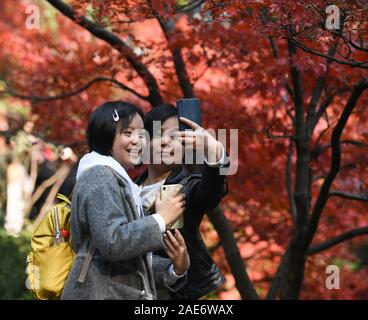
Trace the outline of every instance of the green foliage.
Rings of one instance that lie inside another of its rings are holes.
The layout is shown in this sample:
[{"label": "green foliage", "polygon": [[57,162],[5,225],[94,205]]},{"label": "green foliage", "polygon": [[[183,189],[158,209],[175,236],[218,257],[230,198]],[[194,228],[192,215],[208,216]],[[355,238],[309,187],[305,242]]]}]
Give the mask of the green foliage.
[{"label": "green foliage", "polygon": [[179,0],[177,1],[178,5],[183,6],[188,4],[190,2],[187,0]]},{"label": "green foliage", "polygon": [[[13,101],[10,103],[5,100],[1,100],[3,101],[0,101],[0,111],[4,111],[8,113],[10,112],[15,113],[17,113],[25,117],[29,115],[30,113],[30,107],[26,106],[25,105],[13,102]],[[0,81],[0,90],[4,88],[5,87],[5,83],[2,81]]]},{"label": "green foliage", "polygon": [[40,15],[41,21],[40,25],[41,29],[45,30],[49,30],[56,34],[58,30],[57,15],[57,11],[51,6],[43,1],[38,1],[37,4],[38,6],[42,7],[42,11]]},{"label": "green foliage", "polygon": [[29,232],[25,231],[17,238],[8,235],[2,227],[0,230],[0,250],[1,254],[0,265],[0,299],[32,299],[32,295],[25,285],[26,277],[25,269],[26,267],[26,259],[27,255],[30,250],[30,236]]},{"label": "green foliage", "polygon": [[368,265],[368,242],[365,242],[356,249],[355,252],[356,255],[359,259],[359,268],[367,267]]},{"label": "green foliage", "polygon": [[361,270],[363,267],[364,269],[364,262],[360,256],[356,253],[358,258],[359,258],[356,262],[354,259],[354,261],[346,259],[341,259],[337,257],[333,258],[331,263],[337,266],[341,269],[345,267],[349,268],[352,272],[355,272]]}]

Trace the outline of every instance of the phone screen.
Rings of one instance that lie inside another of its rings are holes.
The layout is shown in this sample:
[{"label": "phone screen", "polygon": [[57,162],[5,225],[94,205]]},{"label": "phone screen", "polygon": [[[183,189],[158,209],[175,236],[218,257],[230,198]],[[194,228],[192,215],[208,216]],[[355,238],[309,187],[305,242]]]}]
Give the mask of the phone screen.
[{"label": "phone screen", "polygon": [[[200,103],[199,99],[195,98],[190,98],[186,99],[180,99],[176,101],[177,105],[178,117],[184,117],[196,123],[201,126],[201,116]],[[185,124],[179,120],[179,129],[180,131],[184,131],[186,129],[191,129]]]}]

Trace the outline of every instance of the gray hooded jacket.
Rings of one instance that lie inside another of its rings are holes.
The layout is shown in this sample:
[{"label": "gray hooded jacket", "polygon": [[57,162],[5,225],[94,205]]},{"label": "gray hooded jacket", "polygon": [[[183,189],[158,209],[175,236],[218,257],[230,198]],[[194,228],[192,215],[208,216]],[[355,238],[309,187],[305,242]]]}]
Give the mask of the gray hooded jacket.
[{"label": "gray hooded jacket", "polygon": [[[71,228],[73,249],[77,254],[62,294],[62,299],[136,299],[150,300],[156,298],[156,287],[177,291],[185,284],[186,277],[180,278],[173,286],[169,287],[166,282],[166,272],[171,263],[170,260],[154,255],[152,261],[152,268],[147,253],[163,248],[162,234],[156,220],[152,216],[142,217],[138,213],[128,182],[111,169],[101,165],[97,165],[83,172],[80,176],[75,187],[72,200]],[[91,246],[96,248],[84,282],[80,284],[77,280],[87,253]]]}]

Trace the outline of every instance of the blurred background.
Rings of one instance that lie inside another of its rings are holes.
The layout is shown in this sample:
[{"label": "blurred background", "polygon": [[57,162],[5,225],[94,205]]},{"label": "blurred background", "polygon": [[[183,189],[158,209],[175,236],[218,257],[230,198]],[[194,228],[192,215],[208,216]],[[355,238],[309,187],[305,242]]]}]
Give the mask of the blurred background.
[{"label": "blurred background", "polygon": [[[0,299],[33,299],[25,287],[25,264],[32,230],[53,204],[57,191],[69,196],[73,187],[78,160],[87,150],[84,133],[89,113],[98,105],[108,100],[119,99],[136,103],[146,111],[162,102],[174,103],[180,97],[197,97],[201,100],[204,128],[238,129],[238,156],[231,159],[238,167],[236,174],[229,176],[229,193],[218,208],[208,213],[200,229],[210,253],[226,275],[227,283],[204,299],[368,299],[368,126],[368,70],[368,1],[265,1],[170,0],[166,1],[68,0],[1,0],[0,5],[0,208]],[[328,288],[328,268],[332,265],[338,268],[339,288]]]}]

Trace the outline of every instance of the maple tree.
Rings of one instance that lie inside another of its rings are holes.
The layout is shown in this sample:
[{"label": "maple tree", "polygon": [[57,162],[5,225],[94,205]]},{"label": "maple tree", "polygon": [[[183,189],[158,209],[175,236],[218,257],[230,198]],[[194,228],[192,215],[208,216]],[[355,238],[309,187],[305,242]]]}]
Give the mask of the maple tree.
[{"label": "maple tree", "polygon": [[[339,28],[326,29],[328,1],[216,1],[124,1],[72,0],[23,1],[15,6],[10,0],[0,2],[1,43],[0,70],[4,99],[32,104],[32,112],[37,115],[36,130],[46,138],[59,143],[82,145],[87,117],[93,108],[107,99],[116,98],[135,102],[147,109],[163,102],[174,102],[176,98],[196,96],[201,99],[205,127],[239,129],[239,146],[238,173],[229,177],[229,194],[220,208],[208,213],[209,219],[202,224],[202,231],[214,258],[226,273],[228,281],[219,297],[264,298],[367,298],[367,268],[361,267],[354,271],[348,269],[359,261],[354,253],[366,237],[357,237],[368,233],[367,202],[367,122],[368,52],[367,1],[333,1],[340,11]],[[325,289],[326,267],[329,263],[341,266],[342,291]],[[26,29],[26,7],[35,3],[41,10],[41,29]]]}]

